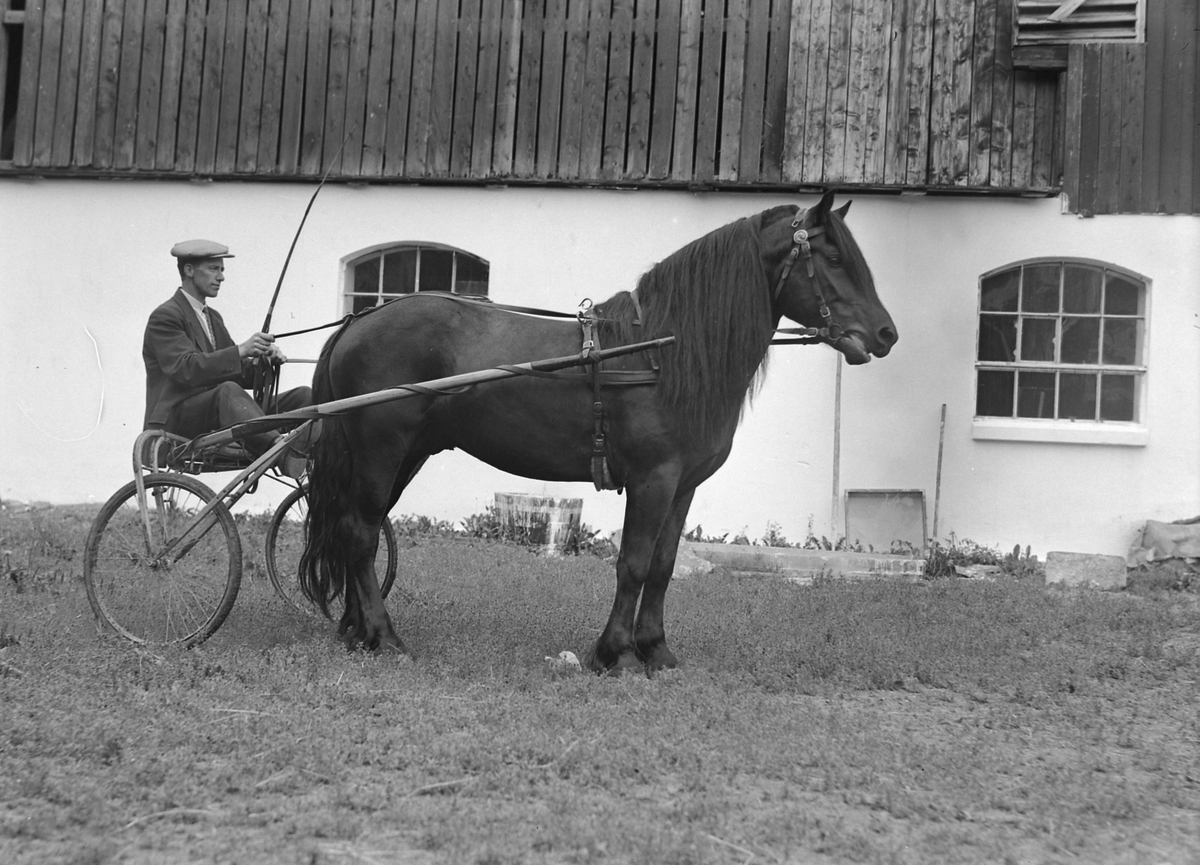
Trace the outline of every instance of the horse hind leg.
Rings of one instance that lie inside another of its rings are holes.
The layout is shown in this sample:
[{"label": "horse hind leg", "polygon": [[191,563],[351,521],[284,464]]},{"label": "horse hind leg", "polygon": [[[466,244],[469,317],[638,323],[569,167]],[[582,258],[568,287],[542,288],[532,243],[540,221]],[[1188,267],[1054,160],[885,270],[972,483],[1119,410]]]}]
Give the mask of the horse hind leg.
[{"label": "horse hind leg", "polygon": [[677,495],[660,533],[652,556],[643,589],[635,626],[635,649],[638,657],[645,665],[647,672],[675,668],[678,663],[676,656],[667,645],[664,622],[665,596],[672,576],[683,529],[694,495],[694,488]]},{"label": "horse hind leg", "polygon": [[397,633],[384,604],[374,566],[374,562],[379,541],[380,519],[365,519],[357,509],[355,513],[348,513],[343,518],[343,531],[353,552],[349,553],[349,575],[345,588],[345,609],[338,627],[338,632],[348,649],[389,650],[407,654],[407,649]]},{"label": "horse hind leg", "polygon": [[397,468],[380,465],[369,466],[360,479],[360,493],[355,497],[356,505],[343,516],[343,536],[349,540],[352,578],[347,580],[345,609],[337,631],[348,648],[396,651],[407,654],[408,650],[397,633],[383,600],[375,567],[381,525],[404,490],[426,461],[428,453],[404,452]]}]

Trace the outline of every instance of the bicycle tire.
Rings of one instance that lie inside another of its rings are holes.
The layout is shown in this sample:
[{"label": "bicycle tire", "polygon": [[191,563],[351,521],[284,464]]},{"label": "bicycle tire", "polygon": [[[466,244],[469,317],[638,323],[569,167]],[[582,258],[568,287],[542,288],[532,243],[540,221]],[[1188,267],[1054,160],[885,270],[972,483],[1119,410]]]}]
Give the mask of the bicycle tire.
[{"label": "bicycle tire", "polygon": [[242,565],[241,541],[233,517],[224,503],[218,503],[210,514],[207,526],[193,531],[171,561],[164,561],[159,552],[186,529],[196,513],[215,498],[215,493],[199,480],[180,473],[163,472],[146,475],[145,486],[150,513],[150,535],[148,539],[138,503],[136,481],[124,485],[106,502],[95,519],[86,540],[83,573],[89,601],[98,620],[136,644],[181,644],[190,648],[211,637],[227,618],[240,588]]},{"label": "bicycle tire", "polygon": [[[295,608],[307,614],[316,614],[316,607],[304,595],[299,583],[299,561],[305,545],[306,490],[298,488],[289,493],[276,509],[266,534],[264,551],[267,573],[278,594]],[[379,548],[386,553],[380,589],[382,597],[386,599],[393,588],[398,569],[397,540],[390,520],[385,520],[381,527],[380,544],[376,554],[377,575],[378,569]]]}]

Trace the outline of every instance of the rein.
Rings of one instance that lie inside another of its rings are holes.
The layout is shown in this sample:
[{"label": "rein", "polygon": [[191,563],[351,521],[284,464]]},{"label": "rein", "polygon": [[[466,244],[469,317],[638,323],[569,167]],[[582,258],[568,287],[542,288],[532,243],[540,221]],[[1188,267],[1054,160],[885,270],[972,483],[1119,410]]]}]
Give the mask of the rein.
[{"label": "rein", "polygon": [[486,298],[470,295],[459,295],[448,292],[426,291],[394,298],[374,307],[370,307],[357,313],[349,313],[340,319],[320,325],[274,335],[276,339],[294,336],[342,325],[350,320],[360,318],[399,300],[419,294],[439,296],[465,303],[475,303],[486,304],[493,308],[525,315],[566,319],[574,319],[578,314],[496,303]]}]

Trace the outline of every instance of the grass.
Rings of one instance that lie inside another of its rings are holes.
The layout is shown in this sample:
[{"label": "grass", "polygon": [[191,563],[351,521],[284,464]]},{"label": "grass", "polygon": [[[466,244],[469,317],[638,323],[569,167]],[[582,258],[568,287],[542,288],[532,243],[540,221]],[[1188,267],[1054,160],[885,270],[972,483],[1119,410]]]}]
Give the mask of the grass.
[{"label": "grass", "polygon": [[1200,604],[1175,581],[1144,580],[1126,594],[1048,590],[1036,580],[940,580],[919,584],[822,580],[811,586],[715,573],[674,584],[668,602],[668,632],[684,668],[654,677],[600,678],[550,669],[543,657],[590,646],[611,604],[612,565],[592,555],[549,560],[500,543],[409,536],[403,542],[400,583],[414,598],[389,604],[414,659],[345,653],[328,623],[296,614],[274,597],[260,565],[263,518],[239,517],[247,559],[242,593],[223,629],[198,650],[138,650],[94,628],[82,584],[80,552],[93,510],[6,508],[0,516],[0,862],[502,863],[991,862],[1192,862],[1200,855],[1194,829],[1200,816]]}]

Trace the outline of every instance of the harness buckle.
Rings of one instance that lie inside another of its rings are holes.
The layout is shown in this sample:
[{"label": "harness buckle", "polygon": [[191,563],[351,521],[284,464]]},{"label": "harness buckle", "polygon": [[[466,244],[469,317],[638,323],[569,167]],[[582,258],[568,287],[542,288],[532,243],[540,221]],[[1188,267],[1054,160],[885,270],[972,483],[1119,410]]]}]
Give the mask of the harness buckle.
[{"label": "harness buckle", "polygon": [[582,350],[582,356],[585,360],[590,358],[592,350],[596,347],[595,330],[596,317],[593,307],[593,301],[589,298],[584,298],[580,303],[576,316],[581,325],[583,331]]}]

